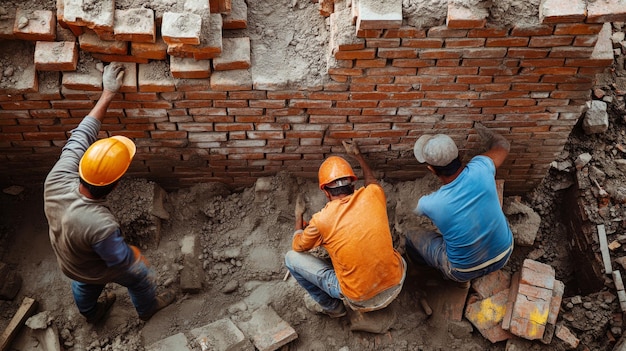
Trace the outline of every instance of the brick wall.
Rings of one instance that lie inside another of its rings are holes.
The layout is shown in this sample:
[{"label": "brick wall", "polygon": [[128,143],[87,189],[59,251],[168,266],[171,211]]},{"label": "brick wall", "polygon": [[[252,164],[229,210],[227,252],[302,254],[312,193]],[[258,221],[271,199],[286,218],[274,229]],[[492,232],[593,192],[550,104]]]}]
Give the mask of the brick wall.
[{"label": "brick wall", "polygon": [[[481,144],[471,127],[476,120],[504,134],[512,143],[511,153],[497,175],[505,180],[505,191],[511,195],[528,191],[540,182],[582,114],[596,75],[613,62],[610,22],[626,20],[626,6],[619,0],[590,3],[580,0],[543,0],[536,25],[497,27],[466,9],[449,6],[446,25],[420,29],[402,25],[401,0],[389,0],[389,14],[369,10],[373,0],[360,0],[350,7],[319,10],[330,15],[330,37],[327,84],[300,90],[257,90],[249,68],[250,41],[239,37],[236,43],[222,38],[202,38],[203,28],[198,28],[198,39],[187,33],[184,39],[149,33],[134,33],[112,29],[71,19],[66,9],[57,9],[56,41],[51,39],[46,29],[0,25],[0,47],[26,41],[40,47],[61,45],[66,52],[62,63],[46,58],[34,48],[32,77],[12,86],[0,86],[0,184],[25,184],[42,181],[57,158],[69,132],[95,104],[101,88],[101,72],[74,72],[85,50],[101,61],[123,61],[127,66],[127,77],[103,124],[101,137],[120,134],[133,138],[139,147],[129,175],[150,178],[171,189],[199,182],[220,181],[235,185],[250,185],[260,176],[271,176],[282,170],[315,180],[319,163],[328,155],[342,152],[341,139],[354,138],[371,164],[386,180],[410,180],[424,175],[427,170],[413,159],[412,145],[422,133],[448,133],[457,142],[465,159],[475,154]],[[225,29],[245,27],[245,18],[233,18],[229,11],[205,13]],[[172,73],[166,77],[151,77],[146,71],[160,67]],[[167,22],[154,15],[157,28]]]}]

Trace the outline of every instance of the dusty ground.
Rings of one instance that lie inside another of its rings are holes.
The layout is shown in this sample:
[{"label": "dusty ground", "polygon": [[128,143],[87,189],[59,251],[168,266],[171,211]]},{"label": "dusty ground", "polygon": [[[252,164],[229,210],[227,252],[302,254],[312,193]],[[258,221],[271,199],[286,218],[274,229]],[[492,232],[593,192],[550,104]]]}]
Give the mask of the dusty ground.
[{"label": "dusty ground", "polygon": [[[289,345],[288,350],[504,350],[505,343],[491,344],[467,324],[444,325],[427,318],[415,300],[423,279],[412,273],[399,297],[390,307],[398,314],[398,320],[387,334],[352,332],[347,317],[335,320],[310,314],[302,305],[303,291],[292,278],[284,282],[283,254],[289,249],[293,225],[293,209],[296,193],[305,192],[308,204],[307,217],[323,206],[325,200],[314,181],[293,178],[285,173],[269,179],[269,191],[259,192],[252,188],[228,190],[218,184],[202,185],[169,193],[165,201],[165,209],[171,217],[162,222],[160,245],[142,231],[146,227],[141,218],[133,217],[134,211],[144,203],[146,181],[128,183],[115,206],[128,227],[128,238],[144,247],[145,254],[158,273],[161,287],[179,288],[180,269],[182,264],[181,241],[189,235],[200,237],[205,278],[203,290],[197,294],[178,294],[176,303],[147,323],[139,322],[124,289],[113,284],[107,288],[119,295],[106,325],[96,327],[86,325],[74,306],[67,280],[59,271],[49,244],[40,188],[28,188],[17,196],[0,193],[0,261],[7,263],[24,278],[22,289],[13,301],[0,301],[0,331],[5,328],[24,296],[34,297],[40,304],[39,311],[49,311],[66,350],[142,350],[144,346],[167,336],[186,331],[223,318],[231,318],[235,323],[246,320],[260,306],[269,305],[298,332],[298,339]],[[610,98],[610,129],[603,134],[587,136],[577,127],[564,151],[541,185],[521,198],[542,217],[537,239],[532,247],[517,247],[505,271],[516,271],[522,259],[529,256],[555,267],[557,278],[566,283],[566,293],[559,319],[581,339],[580,350],[611,350],[611,337],[619,338],[622,331],[620,310],[611,283],[597,293],[581,295],[572,260],[566,244],[571,238],[562,220],[563,194],[574,182],[576,159],[586,151],[593,156],[586,169],[611,195],[612,201],[605,211],[596,209],[597,191],[588,190],[590,217],[594,223],[605,224],[610,241],[622,239],[626,214],[621,195],[625,188],[622,144],[626,145],[623,98],[624,68],[623,58],[618,58],[614,72],[599,81],[598,86]],[[254,51],[276,40],[282,44],[280,52],[300,47],[311,47],[304,55],[319,53],[318,39],[308,42],[297,21],[283,13],[279,17],[288,20],[289,27],[270,19],[268,13],[249,0],[251,24],[249,31],[253,46],[254,67],[264,67],[261,60],[268,51]],[[388,198],[388,212],[396,246],[402,251],[401,233],[412,226],[429,224],[409,213],[420,196],[438,187],[436,179],[428,177],[410,182],[384,185]],[[521,10],[533,2],[499,2],[490,9],[491,17],[511,21],[511,13],[529,14]],[[404,0],[405,16],[412,11],[423,13],[426,20],[441,21],[436,0],[428,4],[433,16],[424,10],[425,2]],[[307,15],[315,14],[307,1],[295,0],[280,8]],[[20,350],[41,350],[25,329],[18,339]],[[303,68],[296,61],[293,72],[314,77],[320,69],[316,63]],[[533,344],[528,350],[562,350],[564,346],[555,339],[551,345]],[[42,8],[54,8],[53,1],[42,1]],[[612,253],[617,257],[624,255],[624,248],[618,248]],[[312,29],[323,28],[323,21]]]}]

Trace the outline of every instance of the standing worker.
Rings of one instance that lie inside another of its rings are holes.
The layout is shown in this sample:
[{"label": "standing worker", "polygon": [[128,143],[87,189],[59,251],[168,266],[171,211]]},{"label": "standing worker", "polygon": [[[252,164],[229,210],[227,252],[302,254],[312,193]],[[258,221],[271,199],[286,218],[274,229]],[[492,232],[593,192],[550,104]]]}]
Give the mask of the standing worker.
[{"label": "standing worker", "polygon": [[464,168],[459,158],[457,146],[449,136],[442,134],[421,136],[414,145],[414,154],[419,163],[426,163],[428,169],[444,184],[436,191],[420,198],[414,212],[430,218],[441,233],[426,231],[411,231],[406,234],[406,252],[410,260],[417,264],[424,264],[439,269],[447,279],[463,283],[460,287],[468,287],[470,280],[500,269],[506,264],[513,250],[513,237],[506,218],[501,208],[496,186],[495,177],[496,170],[504,161],[510,151],[510,144],[504,137],[489,130],[477,121],[475,128],[488,150],[483,154],[473,157]]},{"label": "standing worker", "polygon": [[[349,163],[343,158],[336,156],[329,156],[318,169],[319,187],[327,197],[328,201],[324,208],[313,215],[309,224],[305,226],[303,216],[305,209],[304,201],[299,197],[295,207],[295,230],[292,242],[292,251],[287,252],[285,262],[289,271],[301,286],[309,293],[305,295],[305,306],[313,312],[326,314],[332,318],[340,317],[346,314],[345,303],[354,310],[362,312],[372,311],[386,307],[400,292],[404,281],[406,266],[400,254],[394,249],[388,221],[385,195],[355,143],[343,142],[346,152],[358,161],[363,171],[365,186],[355,190],[356,177]],[[330,261],[316,257],[306,251],[319,246],[324,247],[330,256]]]},{"label": "standing worker", "polygon": [[44,201],[45,213],[48,221],[51,244],[62,272],[71,279],[71,287],[75,302],[81,314],[92,324],[102,321],[117,297],[111,293],[100,296],[106,284],[112,282],[126,287],[140,319],[147,321],[158,311],[171,303],[175,297],[174,291],[168,291],[156,296],[156,276],[137,247],[126,245],[117,221],[106,206],[105,197],[113,190],[127,170],[136,151],[135,145],[128,137],[114,136],[96,141],[101,124],[110,103],[121,86],[125,67],[115,62],[105,67],[103,75],[103,91],[95,106],[73,131],[62,151],[59,159],[45,180]]}]

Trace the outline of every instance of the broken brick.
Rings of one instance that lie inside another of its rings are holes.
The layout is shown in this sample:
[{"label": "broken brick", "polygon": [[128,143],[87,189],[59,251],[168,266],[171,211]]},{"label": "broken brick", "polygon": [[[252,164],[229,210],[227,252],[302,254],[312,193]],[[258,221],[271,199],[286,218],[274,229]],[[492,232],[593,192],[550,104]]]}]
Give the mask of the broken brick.
[{"label": "broken brick", "polygon": [[24,40],[37,41],[53,41],[56,37],[56,18],[51,11],[39,10],[26,10],[18,8],[16,12],[16,19],[13,28],[13,32],[16,38]]},{"label": "broken brick", "polygon": [[501,325],[506,312],[506,304],[508,300],[509,291],[507,288],[492,296],[472,303],[468,303],[465,313],[465,317],[475,326],[484,337],[493,343],[505,340],[511,338],[512,334],[502,329]]},{"label": "broken brick", "polygon": [[114,38],[119,41],[142,42],[154,43],[156,38],[156,27],[153,9],[143,8],[133,8],[135,9],[121,10],[116,10],[115,15]]},{"label": "broken brick", "polygon": [[35,53],[34,57],[35,67],[38,71],[72,71],[76,70],[78,59],[78,50],[76,42],[60,41],[62,42],[55,42],[37,41],[35,48]]}]

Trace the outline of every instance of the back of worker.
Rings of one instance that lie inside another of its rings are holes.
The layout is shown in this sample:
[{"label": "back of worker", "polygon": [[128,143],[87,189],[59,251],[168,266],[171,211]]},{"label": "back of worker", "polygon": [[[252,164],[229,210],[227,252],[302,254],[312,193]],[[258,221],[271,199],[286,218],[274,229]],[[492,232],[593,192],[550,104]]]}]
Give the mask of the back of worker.
[{"label": "back of worker", "polygon": [[323,246],[329,253],[343,294],[352,300],[359,301],[371,298],[382,291],[399,283],[404,273],[399,253],[394,250],[388,222],[385,195],[381,186],[376,183],[356,190],[352,196],[328,202],[324,208],[313,216],[303,233],[295,236],[293,242],[293,250],[298,251],[305,251],[319,245]]}]

